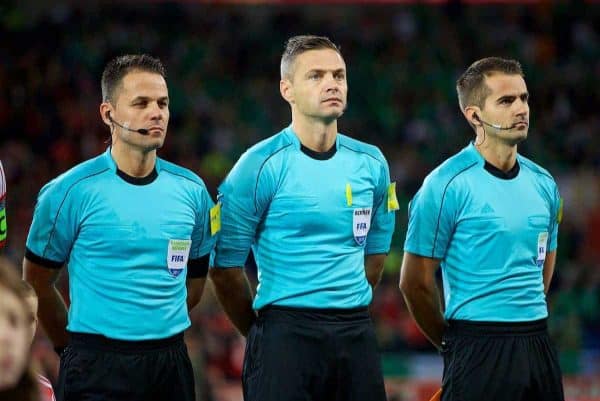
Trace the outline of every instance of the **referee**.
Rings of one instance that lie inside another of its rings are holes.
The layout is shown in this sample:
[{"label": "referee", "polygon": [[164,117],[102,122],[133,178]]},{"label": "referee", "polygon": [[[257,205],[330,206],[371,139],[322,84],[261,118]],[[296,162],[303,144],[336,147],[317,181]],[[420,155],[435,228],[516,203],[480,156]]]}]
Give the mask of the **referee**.
[{"label": "referee", "polygon": [[[555,181],[547,171],[517,152],[517,145],[527,138],[529,123],[529,96],[521,67],[517,61],[492,57],[480,60],[472,64],[457,81],[457,91],[461,110],[476,134],[476,140],[431,172],[411,202],[400,286],[411,313],[422,331],[443,354],[444,368],[441,400],[446,401],[560,401],[564,399],[560,370],[555,349],[548,336],[546,295],[555,267],[558,227],[561,217],[561,202]],[[443,316],[434,274],[441,264],[446,310]]]},{"label": "referee", "polygon": [[[103,102],[100,106],[101,118],[110,127],[112,144],[103,154],[76,166],[48,183],[40,190],[27,242],[23,273],[39,295],[39,315],[44,328],[58,350],[66,346],[62,353],[57,394],[58,401],[108,400],[139,401],[145,400],[190,401],[195,400],[192,368],[183,339],[183,331],[190,326],[188,311],[200,300],[208,267],[208,255],[213,245],[209,213],[213,203],[201,179],[192,172],[157,157],[156,152],[163,145],[169,119],[169,100],[164,68],[160,61],[147,55],[125,55],[109,61],[102,75]],[[64,264],[68,267],[71,303],[68,313],[63,300],[53,284]]]},{"label": "referee", "polygon": [[[386,397],[375,335],[367,308],[372,298],[372,289],[379,280],[386,254],[389,250],[397,207],[386,161],[378,148],[337,133],[337,119],[345,112],[347,91],[346,66],[338,47],[325,37],[297,36],[288,40],[281,61],[280,95],[291,105],[292,124],[280,132],[250,148],[239,160],[220,187],[222,228],[215,250],[214,265],[210,271],[220,302],[239,331],[248,338],[243,369],[244,401],[341,400],[385,401]],[[251,247],[257,263],[259,283],[254,301],[243,268]]]}]

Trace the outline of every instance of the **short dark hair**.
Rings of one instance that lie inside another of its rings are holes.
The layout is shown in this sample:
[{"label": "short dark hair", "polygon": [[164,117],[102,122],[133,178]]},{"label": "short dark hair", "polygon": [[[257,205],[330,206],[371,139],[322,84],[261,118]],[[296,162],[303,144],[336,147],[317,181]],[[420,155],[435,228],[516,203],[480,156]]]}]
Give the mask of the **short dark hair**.
[{"label": "short dark hair", "polygon": [[307,35],[301,35],[297,36],[294,36],[288,39],[281,59],[280,68],[281,78],[290,78],[293,73],[291,69],[296,57],[300,54],[311,50],[330,49],[335,51],[342,56],[341,53],[340,48],[328,38],[323,36]]},{"label": "short dark hair", "polygon": [[130,72],[136,70],[150,72],[158,74],[166,79],[166,71],[162,63],[159,59],[146,54],[127,54],[115,58],[108,62],[103,72],[101,80],[101,85],[103,102],[113,102],[115,100],[115,92],[117,88],[121,83],[124,76]]},{"label": "short dark hair", "polygon": [[486,97],[490,94],[490,89],[485,83],[485,78],[497,73],[512,75],[519,75],[525,77],[520,62],[512,59],[505,59],[497,57],[487,57],[479,60],[470,65],[457,81],[456,86],[460,108],[463,110],[468,106],[475,105],[483,108]]}]

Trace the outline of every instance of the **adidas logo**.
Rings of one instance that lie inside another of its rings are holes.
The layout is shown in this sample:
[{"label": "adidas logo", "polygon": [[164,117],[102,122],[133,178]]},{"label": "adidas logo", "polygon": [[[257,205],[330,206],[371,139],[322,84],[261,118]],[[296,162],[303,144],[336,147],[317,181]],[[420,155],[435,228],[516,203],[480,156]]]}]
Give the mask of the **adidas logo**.
[{"label": "adidas logo", "polygon": [[484,214],[488,214],[493,213],[496,211],[487,203],[486,203],[481,210],[480,213]]}]

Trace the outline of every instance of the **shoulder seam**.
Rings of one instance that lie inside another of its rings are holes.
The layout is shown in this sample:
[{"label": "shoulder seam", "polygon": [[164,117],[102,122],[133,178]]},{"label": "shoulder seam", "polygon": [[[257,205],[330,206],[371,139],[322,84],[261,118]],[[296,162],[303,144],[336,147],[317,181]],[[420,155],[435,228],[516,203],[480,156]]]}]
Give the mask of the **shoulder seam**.
[{"label": "shoulder seam", "polygon": [[[531,171],[535,174],[541,175],[549,178],[553,181],[555,181],[553,177],[548,173],[539,168],[532,162],[526,159],[525,158],[525,163],[521,163],[525,166]],[[531,166],[533,163],[533,167]]]},{"label": "shoulder seam", "polygon": [[259,178],[265,165],[271,157],[272,157],[281,151],[292,145],[292,143],[288,143],[267,156],[261,164],[258,170],[258,172],[256,178],[255,188],[254,193],[254,199],[255,213],[258,213],[257,200],[257,194]]},{"label": "shoulder seam", "polygon": [[55,219],[53,223],[51,231],[41,256],[44,257],[46,256],[46,252],[53,236],[55,232],[57,220],[66,199],[68,195],[75,185],[76,185],[82,181],[101,174],[111,169],[107,167],[95,173],[87,175],[79,179],[70,185],[65,194],[61,202],[56,214]]},{"label": "shoulder seam", "polygon": [[473,163],[464,168],[451,177],[445,187],[442,196],[442,200],[440,204],[440,208],[438,213],[438,217],[436,226],[435,235],[432,248],[432,252],[431,257],[434,258],[436,245],[441,217],[441,215],[445,198],[446,192],[451,182],[458,176],[469,169],[478,164],[474,161]]},{"label": "shoulder seam", "polygon": [[373,155],[369,153],[362,151],[357,150],[350,147],[344,144],[340,144],[340,147],[343,147],[347,149],[356,153],[364,154],[374,159],[381,164],[384,162]]},{"label": "shoulder seam", "polygon": [[191,178],[179,173],[172,171],[167,168],[162,167],[161,170],[173,175],[186,179],[191,182],[196,184],[202,186],[201,182],[198,182]]}]

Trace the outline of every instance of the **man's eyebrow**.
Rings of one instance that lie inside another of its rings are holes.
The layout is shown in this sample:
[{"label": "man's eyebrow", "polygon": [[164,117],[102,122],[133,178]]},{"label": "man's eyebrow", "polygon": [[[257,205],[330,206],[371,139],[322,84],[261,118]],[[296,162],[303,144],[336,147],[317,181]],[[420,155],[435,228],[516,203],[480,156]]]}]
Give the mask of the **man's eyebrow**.
[{"label": "man's eyebrow", "polygon": [[306,73],[315,73],[313,72],[320,73],[325,73],[329,71],[331,71],[335,73],[344,72],[345,72],[345,68],[339,68],[330,70],[321,68],[313,68],[315,69],[311,69]]},{"label": "man's eyebrow", "polygon": [[[138,96],[133,99],[132,98],[132,102],[139,101],[148,101],[152,100],[152,98],[147,96]],[[168,96],[164,96],[159,98],[158,97],[158,101],[168,101],[169,99],[169,97]]]},{"label": "man's eyebrow", "polygon": [[514,101],[517,97],[520,98],[527,98],[529,97],[529,93],[527,92],[522,92],[524,93],[516,94],[508,94],[500,96],[500,97],[495,101],[500,102],[504,100],[509,100]]}]

